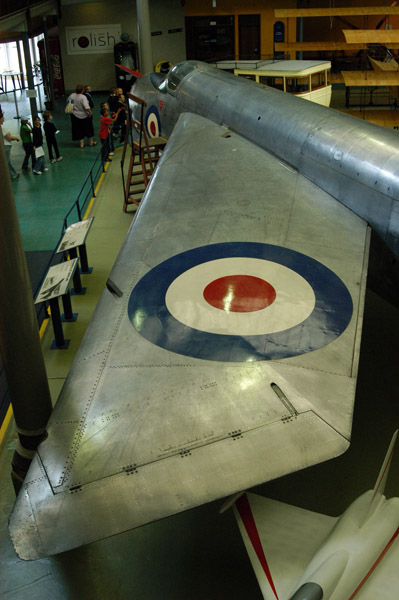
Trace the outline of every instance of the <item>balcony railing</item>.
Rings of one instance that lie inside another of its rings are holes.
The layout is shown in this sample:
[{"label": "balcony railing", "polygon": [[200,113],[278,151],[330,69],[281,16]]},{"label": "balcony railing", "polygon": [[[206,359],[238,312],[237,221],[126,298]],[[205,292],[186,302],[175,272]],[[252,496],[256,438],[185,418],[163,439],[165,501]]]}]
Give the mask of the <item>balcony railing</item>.
[{"label": "balcony railing", "polygon": [[43,0],[1,0],[0,5],[0,18],[8,17],[7,16],[22,10],[30,8],[43,2]]}]

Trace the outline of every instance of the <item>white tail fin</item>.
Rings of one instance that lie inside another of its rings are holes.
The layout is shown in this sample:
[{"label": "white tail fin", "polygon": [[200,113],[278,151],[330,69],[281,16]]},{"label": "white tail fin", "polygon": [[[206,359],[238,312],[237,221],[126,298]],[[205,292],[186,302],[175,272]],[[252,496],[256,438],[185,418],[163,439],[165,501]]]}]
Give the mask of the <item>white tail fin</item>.
[{"label": "white tail fin", "polygon": [[365,523],[371,516],[375,511],[379,505],[384,492],[388,474],[393,454],[394,448],[395,443],[398,435],[398,429],[394,433],[387,452],[383,463],[378,476],[374,487],[372,496],[368,510],[364,520]]}]

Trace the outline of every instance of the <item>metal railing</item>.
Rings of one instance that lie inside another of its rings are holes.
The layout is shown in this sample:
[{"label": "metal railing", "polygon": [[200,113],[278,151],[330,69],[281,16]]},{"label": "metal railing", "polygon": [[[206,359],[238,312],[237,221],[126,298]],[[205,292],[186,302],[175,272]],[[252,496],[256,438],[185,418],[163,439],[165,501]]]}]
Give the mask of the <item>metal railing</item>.
[{"label": "metal railing", "polygon": [[[56,254],[56,250],[60,243],[66,229],[69,225],[78,220],[82,220],[82,216],[87,205],[89,198],[95,197],[95,188],[100,174],[105,171],[104,164],[100,151],[93,163],[88,174],[83,183],[76,199],[67,213],[64,218],[61,234],[48,261],[41,278],[33,293],[33,297],[35,298],[42,284],[50,266],[54,265],[64,260],[63,253]],[[0,356],[0,427],[7,412],[10,401],[3,365]],[[36,306],[36,313],[39,327],[44,319],[49,318],[48,307],[47,302],[43,302]]]},{"label": "metal railing", "polygon": [[[74,202],[64,217],[60,235],[52,253],[44,269],[43,275],[33,292],[33,297],[35,298],[43,282],[49,268],[65,259],[61,253],[56,255],[56,250],[60,243],[65,232],[69,225],[81,220],[88,203],[89,199],[96,197],[95,189],[100,175],[105,171],[105,163],[102,157],[101,151],[99,151],[86,177]],[[39,327],[43,320],[49,317],[46,303],[41,303],[38,307],[36,311]]]}]

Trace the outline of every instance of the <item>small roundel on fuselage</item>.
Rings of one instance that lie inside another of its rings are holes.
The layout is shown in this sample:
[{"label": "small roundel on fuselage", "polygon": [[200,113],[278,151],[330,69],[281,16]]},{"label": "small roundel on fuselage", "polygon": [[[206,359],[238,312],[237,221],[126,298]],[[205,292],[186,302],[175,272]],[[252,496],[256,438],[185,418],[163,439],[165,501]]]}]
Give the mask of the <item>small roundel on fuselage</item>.
[{"label": "small roundel on fuselage", "polygon": [[161,136],[161,123],[159,113],[155,106],[151,106],[148,110],[145,117],[145,125],[148,137],[153,138]]}]

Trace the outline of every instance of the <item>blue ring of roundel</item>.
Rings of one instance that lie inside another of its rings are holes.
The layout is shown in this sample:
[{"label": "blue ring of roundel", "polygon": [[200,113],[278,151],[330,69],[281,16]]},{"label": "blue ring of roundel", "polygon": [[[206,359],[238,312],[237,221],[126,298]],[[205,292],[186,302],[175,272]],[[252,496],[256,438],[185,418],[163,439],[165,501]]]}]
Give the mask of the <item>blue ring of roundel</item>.
[{"label": "blue ring of roundel", "polygon": [[154,137],[150,130],[149,125],[149,119],[151,115],[154,115],[156,120],[157,124],[158,131],[156,136],[155,137],[161,136],[161,121],[159,113],[156,107],[152,105],[148,110],[145,117],[145,125],[148,137]]},{"label": "blue ring of roundel", "polygon": [[[303,354],[319,349],[333,341],[344,332],[350,321],[353,311],[352,299],[348,290],[340,278],[329,269],[314,259],[293,250],[269,244],[241,242],[208,245],[183,252],[164,261],[149,271],[136,285],[131,294],[128,305],[128,312],[132,325],[144,338],[162,348],[180,354],[200,359],[228,362],[245,362],[286,358]],[[294,327],[269,334],[241,336],[210,333],[198,330],[179,322],[168,310],[165,303],[166,292],[173,280],[186,271],[202,263],[227,257],[248,257],[276,262],[298,273],[309,283],[315,294],[315,307],[309,317]]]}]

